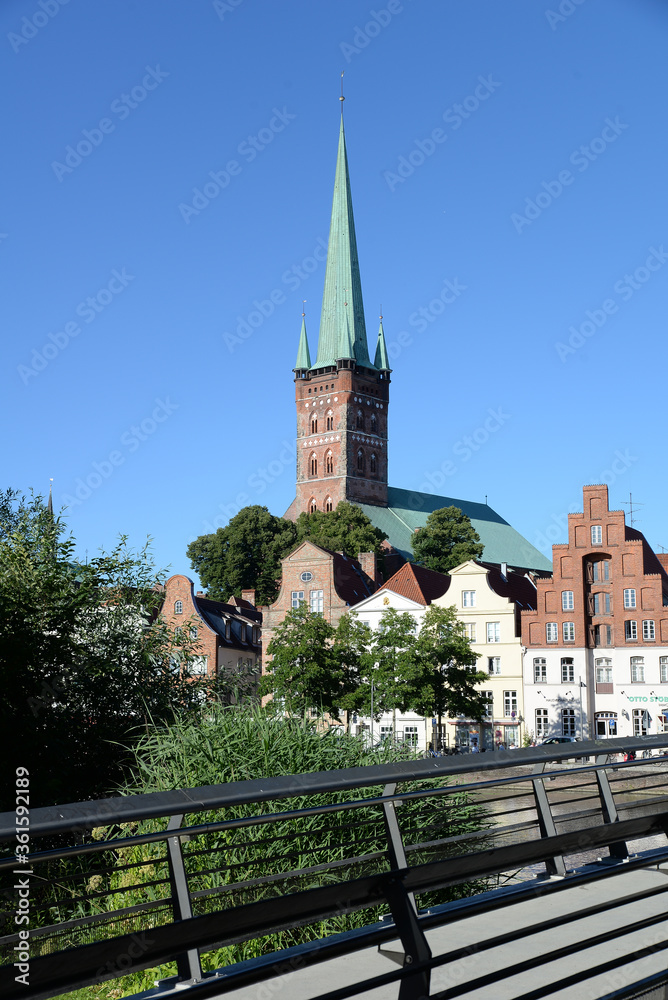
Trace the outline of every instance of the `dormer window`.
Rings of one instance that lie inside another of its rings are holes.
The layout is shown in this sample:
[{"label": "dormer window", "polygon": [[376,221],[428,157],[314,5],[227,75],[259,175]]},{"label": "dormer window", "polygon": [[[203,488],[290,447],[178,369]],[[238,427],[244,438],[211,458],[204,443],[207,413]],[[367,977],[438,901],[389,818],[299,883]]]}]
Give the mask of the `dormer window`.
[{"label": "dormer window", "polygon": [[229,641],[231,637],[231,623],[228,621],[226,621],[225,626],[225,639]]},{"label": "dormer window", "polygon": [[247,642],[246,641],[246,625],[243,623],[241,623],[240,628],[240,641],[243,643]]},{"label": "dormer window", "polygon": [[181,600],[177,600],[174,605],[174,614],[182,614],[183,612],[183,604]]}]

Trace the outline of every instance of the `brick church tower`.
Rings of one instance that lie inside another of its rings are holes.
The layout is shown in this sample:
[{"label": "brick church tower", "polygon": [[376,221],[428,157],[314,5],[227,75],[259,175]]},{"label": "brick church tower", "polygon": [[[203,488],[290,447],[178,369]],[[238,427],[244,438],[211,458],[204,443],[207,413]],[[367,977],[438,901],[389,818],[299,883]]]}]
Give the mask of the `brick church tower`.
[{"label": "brick church tower", "polygon": [[316,361],[311,363],[305,321],[303,317],[295,374],[297,421],[297,495],[286,516],[294,520],[302,512],[334,510],[341,500],[387,507],[388,458],[387,443],[390,370],[381,317],[374,361],[369,358],[342,114],[341,120],[323,299]]}]

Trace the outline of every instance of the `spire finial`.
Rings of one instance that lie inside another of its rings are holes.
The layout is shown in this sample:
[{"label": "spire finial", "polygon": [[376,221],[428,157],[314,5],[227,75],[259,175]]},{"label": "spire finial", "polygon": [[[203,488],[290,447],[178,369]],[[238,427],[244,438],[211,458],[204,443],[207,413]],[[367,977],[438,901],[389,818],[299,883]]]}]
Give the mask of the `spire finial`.
[{"label": "spire finial", "polygon": [[302,300],[303,311],[302,312],[302,317],[306,316],[305,315],[305,304],[307,300],[303,299],[305,300]]},{"label": "spire finial", "polygon": [[343,103],[345,99],[343,92],[343,83],[344,71],[342,71],[341,74],[341,95],[339,99],[341,103],[341,114],[343,114]]},{"label": "spire finial", "polygon": [[380,312],[379,318],[382,323],[383,316],[382,309],[382,304],[381,302],[379,309],[379,314]]}]

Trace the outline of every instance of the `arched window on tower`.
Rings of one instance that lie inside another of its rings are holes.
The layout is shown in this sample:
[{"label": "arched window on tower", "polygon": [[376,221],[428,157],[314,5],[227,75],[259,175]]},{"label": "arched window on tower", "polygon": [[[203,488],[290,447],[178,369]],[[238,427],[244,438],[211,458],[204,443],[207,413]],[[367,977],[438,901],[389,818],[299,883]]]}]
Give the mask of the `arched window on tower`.
[{"label": "arched window on tower", "polygon": [[325,511],[330,513],[333,509],[333,505],[332,498],[328,496],[325,500]]},{"label": "arched window on tower", "polygon": [[334,419],[332,410],[328,410],[326,413],[326,431],[333,431],[334,427]]},{"label": "arched window on tower", "polygon": [[357,471],[360,473],[364,473],[365,469],[365,465],[364,454],[362,450],[360,449],[357,454]]},{"label": "arched window on tower", "polygon": [[370,474],[374,477],[377,473],[377,462],[376,455],[372,454],[370,457]]},{"label": "arched window on tower", "polygon": [[317,502],[314,497],[309,502],[309,513],[313,513],[317,511]]},{"label": "arched window on tower", "polygon": [[316,454],[312,453],[310,457],[310,476],[317,476],[318,472],[318,462]]},{"label": "arched window on tower", "polygon": [[375,434],[377,431],[377,419],[375,413],[372,413],[370,419],[370,431]]},{"label": "arched window on tower", "polygon": [[331,451],[328,451],[325,456],[325,474],[329,475],[333,474],[333,455]]},{"label": "arched window on tower", "polygon": [[362,410],[358,408],[356,419],[356,423],[357,429],[364,430],[364,415]]},{"label": "arched window on tower", "polygon": [[311,417],[311,434],[316,434],[317,432],[317,416],[318,415],[314,414]]}]

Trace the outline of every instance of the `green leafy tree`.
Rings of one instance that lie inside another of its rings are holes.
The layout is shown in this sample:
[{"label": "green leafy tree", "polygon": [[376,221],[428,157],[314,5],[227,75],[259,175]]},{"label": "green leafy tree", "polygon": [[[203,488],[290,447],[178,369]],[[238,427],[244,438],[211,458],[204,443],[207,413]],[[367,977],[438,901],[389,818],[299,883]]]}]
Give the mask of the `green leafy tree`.
[{"label": "green leafy tree", "polygon": [[[175,639],[158,615],[162,599],[148,548],[136,555],[128,551],[123,538],[113,551],[82,565],[74,561],[74,539],[65,536],[62,521],[51,514],[40,497],[25,498],[10,490],[0,496],[0,730],[5,744],[3,776],[0,792],[5,809],[11,806],[15,766],[30,769],[31,806],[83,799],[104,793],[122,774],[123,752],[118,744],[150,719],[166,719],[202,700],[203,683],[190,679],[187,665],[188,635]],[[185,655],[184,669],[174,670],[174,656]]]},{"label": "green leafy tree", "polygon": [[297,537],[298,543],[308,539],[315,544],[332,551],[342,552],[351,558],[357,558],[359,553],[374,552],[378,555],[382,554],[382,542],[388,537],[385,533],[374,527],[365,513],[355,505],[342,500],[332,512],[316,511],[310,514],[304,513],[300,514],[296,522]]},{"label": "green leafy tree", "polygon": [[370,713],[371,699],[371,686],[373,682],[373,715],[377,720],[384,713],[397,709],[408,710],[411,686],[415,684],[419,674],[415,652],[416,637],[415,633],[416,621],[410,613],[387,608],[383,613],[378,630],[372,633],[364,664],[368,669],[363,675],[351,701],[352,707],[366,714]]},{"label": "green leafy tree", "polygon": [[225,601],[233,595],[240,598],[242,589],[255,589],[257,604],[272,604],[278,593],[277,580],[281,575],[281,559],[294,548],[297,538],[296,526],[286,519],[274,516],[264,506],[255,505],[244,508],[224,527],[212,534],[200,536],[188,546],[187,555],[211,599]]},{"label": "green leafy tree", "polygon": [[415,560],[430,569],[444,573],[468,560],[481,558],[484,547],[468,516],[457,507],[451,506],[430,512],[425,526],[412,535],[412,544]]}]

